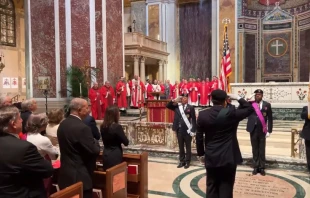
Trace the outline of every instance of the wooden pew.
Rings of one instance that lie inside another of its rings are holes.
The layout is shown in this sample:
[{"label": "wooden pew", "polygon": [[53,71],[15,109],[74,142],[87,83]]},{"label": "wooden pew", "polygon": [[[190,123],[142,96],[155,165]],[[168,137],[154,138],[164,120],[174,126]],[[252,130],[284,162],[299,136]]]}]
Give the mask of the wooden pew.
[{"label": "wooden pew", "polygon": [[[128,197],[132,196],[133,197],[147,198],[148,196],[148,154],[147,152],[143,152],[140,154],[134,154],[124,153],[123,155],[123,159],[125,163],[126,161],[128,165],[137,165],[138,167],[138,174],[129,174],[128,172],[127,179],[127,187]],[[100,154],[97,161],[101,163],[103,163],[102,153],[100,153]],[[98,169],[100,170],[100,166]]]},{"label": "wooden pew", "polygon": [[126,198],[127,196],[127,164],[128,163],[124,162],[122,163],[117,165],[111,168],[106,170],[106,172],[99,171],[95,171],[93,177],[93,188],[96,189],[100,189],[102,193],[101,197],[102,196],[106,198]]},{"label": "wooden pew", "polygon": [[50,198],[83,198],[83,184],[82,182],[78,182],[78,183],[72,185],[51,195]]}]

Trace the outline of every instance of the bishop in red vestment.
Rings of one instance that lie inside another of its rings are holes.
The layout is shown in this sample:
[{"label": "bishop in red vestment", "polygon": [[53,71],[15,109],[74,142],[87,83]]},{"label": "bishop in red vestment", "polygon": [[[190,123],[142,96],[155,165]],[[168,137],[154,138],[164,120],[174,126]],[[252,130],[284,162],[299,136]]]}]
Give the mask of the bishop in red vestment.
[{"label": "bishop in red vestment", "polygon": [[189,86],[189,93],[190,101],[190,105],[194,106],[198,106],[198,93],[199,87],[197,82],[194,81],[196,80],[192,80],[190,85]]},{"label": "bishop in red vestment", "polygon": [[92,117],[94,117],[95,120],[99,120],[103,118],[102,109],[101,105],[103,104],[103,98],[99,88],[98,83],[94,82],[96,83],[93,83],[93,87],[91,88],[90,89],[88,93],[88,98],[89,98],[91,103],[91,107]]},{"label": "bishop in red vestment", "polygon": [[102,107],[103,117],[104,117],[106,109],[110,106],[114,104],[115,104],[115,95],[113,87],[110,84],[110,82],[106,81],[104,86],[101,88],[101,92],[103,97],[103,102]]},{"label": "bishop in red vestment", "polygon": [[139,77],[137,82],[134,78],[132,81],[133,83],[131,89],[131,107],[139,108],[144,107],[144,101],[145,85],[140,80],[140,78]]},{"label": "bishop in red vestment", "polygon": [[207,84],[207,82],[203,80],[201,84],[200,91],[199,89],[200,93],[200,106],[207,106],[209,101],[209,99],[208,95],[210,91],[209,82]]},{"label": "bishop in red vestment", "polygon": [[211,88],[211,92],[215,90],[219,89],[218,81],[218,77],[214,76],[213,77]]},{"label": "bishop in red vestment", "polygon": [[116,87],[117,100],[117,104],[120,110],[122,111],[126,110],[127,106],[127,97],[126,99],[127,94],[126,89],[125,79],[124,77],[120,77],[120,79],[117,84]]},{"label": "bishop in red vestment", "polygon": [[171,91],[172,95],[172,99],[174,99],[178,98],[180,94],[179,95],[180,91],[180,85],[178,81],[175,81],[175,84],[172,86]]}]

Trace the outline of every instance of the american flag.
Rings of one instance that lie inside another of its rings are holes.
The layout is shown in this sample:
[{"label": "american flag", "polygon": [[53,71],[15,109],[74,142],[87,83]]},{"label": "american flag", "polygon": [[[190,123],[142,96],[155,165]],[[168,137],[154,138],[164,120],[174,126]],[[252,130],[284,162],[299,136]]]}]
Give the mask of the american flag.
[{"label": "american flag", "polygon": [[219,88],[227,92],[230,92],[229,79],[229,75],[231,75],[232,71],[230,55],[229,45],[228,40],[227,29],[227,25],[225,25],[224,29],[224,33],[223,50],[223,55],[221,65],[221,71],[219,83]]}]

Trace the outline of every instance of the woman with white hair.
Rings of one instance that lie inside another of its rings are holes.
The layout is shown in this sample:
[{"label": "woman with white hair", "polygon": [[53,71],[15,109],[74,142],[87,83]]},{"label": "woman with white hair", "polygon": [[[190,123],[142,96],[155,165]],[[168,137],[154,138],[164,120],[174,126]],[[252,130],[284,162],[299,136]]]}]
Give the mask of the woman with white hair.
[{"label": "woman with white hair", "polygon": [[26,139],[29,143],[30,142],[36,146],[38,150],[42,157],[53,160],[56,160],[59,154],[57,148],[52,145],[51,140],[47,137],[41,135],[40,133],[45,130],[48,123],[47,115],[44,113],[41,114],[31,114],[28,120],[26,125],[27,135]]},{"label": "woman with white hair", "polygon": [[[48,123],[47,115],[44,113],[40,114],[31,114],[28,119],[25,128],[27,132],[26,135],[26,140],[36,146],[38,151],[44,159],[49,160],[49,161],[57,159],[59,154],[58,149],[54,146],[52,144],[50,139],[49,138],[42,135],[40,133],[45,130]],[[46,179],[44,179],[44,185],[47,193],[47,197],[49,197],[49,193],[51,189],[52,185],[51,177]]]}]

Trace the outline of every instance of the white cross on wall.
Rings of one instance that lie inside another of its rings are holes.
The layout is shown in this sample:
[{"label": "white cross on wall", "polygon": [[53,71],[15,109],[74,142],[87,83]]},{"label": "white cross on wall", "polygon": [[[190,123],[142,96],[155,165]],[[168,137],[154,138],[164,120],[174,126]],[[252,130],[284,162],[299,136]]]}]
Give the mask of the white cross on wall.
[{"label": "white cross on wall", "polygon": [[277,41],[276,39],[275,44],[272,44],[271,47],[276,47],[276,55],[279,55],[279,47],[283,47],[283,44],[280,44],[278,39]]}]

